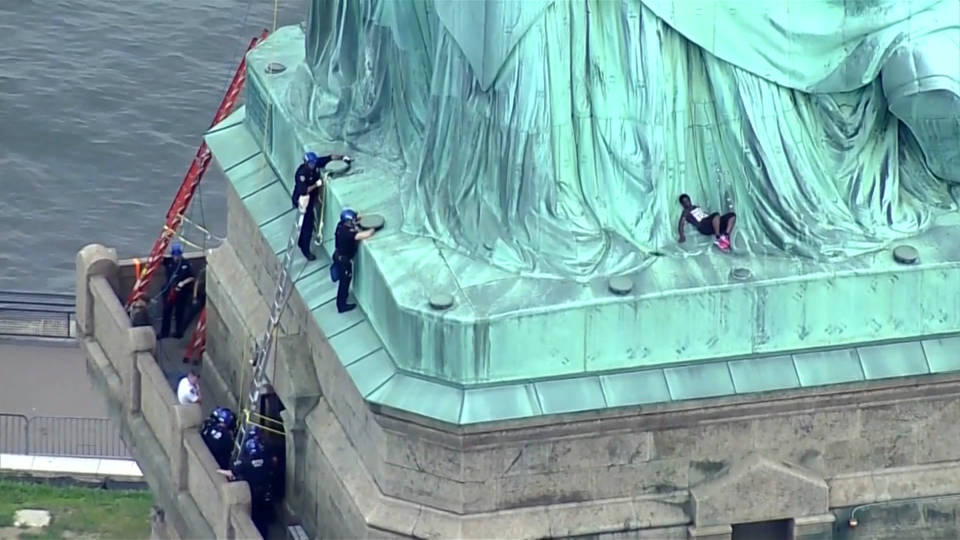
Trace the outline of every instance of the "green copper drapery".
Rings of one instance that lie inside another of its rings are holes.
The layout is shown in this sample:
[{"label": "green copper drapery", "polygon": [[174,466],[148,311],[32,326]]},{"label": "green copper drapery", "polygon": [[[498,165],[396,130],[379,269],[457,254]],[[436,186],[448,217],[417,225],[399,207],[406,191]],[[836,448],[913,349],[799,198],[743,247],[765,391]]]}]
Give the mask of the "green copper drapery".
[{"label": "green copper drapery", "polygon": [[861,254],[928,227],[937,208],[953,208],[947,181],[960,179],[960,73],[960,4],[954,0],[770,0],[766,2],[650,0],[409,1],[389,0],[317,0],[311,5],[307,41],[309,110],[303,120],[361,150],[394,160],[403,179],[404,231],[424,235],[497,265],[524,273],[581,279],[638,268],[655,252],[684,255],[705,249],[707,242],[676,245],[677,196],[685,191],[706,208],[737,211],[736,252],[829,259]]}]

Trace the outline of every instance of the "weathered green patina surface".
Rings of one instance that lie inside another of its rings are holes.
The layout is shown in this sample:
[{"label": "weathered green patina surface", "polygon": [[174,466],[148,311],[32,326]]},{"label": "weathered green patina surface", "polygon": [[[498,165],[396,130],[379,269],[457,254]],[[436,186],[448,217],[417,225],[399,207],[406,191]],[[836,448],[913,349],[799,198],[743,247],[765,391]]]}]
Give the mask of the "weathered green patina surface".
[{"label": "weathered green patina surface", "polygon": [[[440,3],[410,3],[435,9],[405,11],[402,3],[349,2],[340,18],[322,19],[315,2],[306,34],[299,27],[282,28],[251,55],[247,107],[206,137],[263,237],[279,252],[289,231],[291,174],[305,150],[349,150],[358,160],[353,172],[329,183],[326,238],[341,204],[384,216],[387,226],[360,251],[354,289],[363,311],[339,316],[333,307],[334,287],[323,264],[305,267],[296,286],[362,392],[369,400],[459,424],[544,414],[954,371],[960,324],[960,231],[950,188],[956,155],[944,150],[944,140],[959,148],[956,74],[941,73],[941,88],[897,96],[878,81],[910,74],[896,67],[897,50],[928,51],[927,39],[955,39],[958,29],[943,18],[955,4],[929,1],[878,13],[848,14],[847,25],[861,33],[838,44],[844,53],[798,63],[779,78],[750,72],[724,43],[711,47],[680,21],[672,31],[666,3],[599,2],[583,13],[568,2],[529,2],[532,12],[499,13],[514,3],[485,2],[487,27],[503,16],[520,36],[501,63],[467,49]],[[732,254],[713,252],[707,239],[678,247],[673,236],[681,190],[720,210],[731,204],[742,218]],[[894,105],[927,100],[936,116],[918,124]],[[598,27],[622,21],[643,48],[624,45],[621,30],[597,37]],[[893,246],[912,245],[918,259],[909,265],[894,261]],[[586,31],[589,55],[566,43]],[[611,278],[629,277],[632,289],[611,291]],[[802,26],[766,38],[785,44]],[[447,309],[432,308],[430,300],[446,296],[454,301]],[[277,75],[265,72],[270,61],[289,66]],[[417,40],[396,28],[418,28]],[[532,70],[537,48],[544,70]],[[594,66],[578,76],[572,65]],[[495,59],[503,50],[480,47]],[[865,64],[864,51],[880,55]],[[892,49],[863,49],[884,42]]]}]

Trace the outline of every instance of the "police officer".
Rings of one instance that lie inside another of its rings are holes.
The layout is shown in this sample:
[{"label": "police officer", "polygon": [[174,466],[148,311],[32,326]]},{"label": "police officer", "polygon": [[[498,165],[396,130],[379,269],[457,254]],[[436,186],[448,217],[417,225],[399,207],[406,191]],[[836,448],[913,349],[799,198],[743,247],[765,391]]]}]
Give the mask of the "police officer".
[{"label": "police officer", "polygon": [[176,318],[176,330],[173,336],[178,339],[182,337],[186,326],[185,310],[190,302],[190,294],[181,294],[187,286],[194,282],[193,271],[191,265],[183,256],[182,246],[176,242],[172,244],[170,256],[165,258],[163,262],[167,278],[166,282],[160,294],[162,299],[163,305],[161,329],[158,339],[166,339],[169,335],[172,316]]},{"label": "police officer", "polygon": [[319,156],[313,152],[306,152],[304,159],[304,163],[299,166],[295,174],[295,184],[292,196],[292,203],[294,208],[299,208],[305,212],[299,235],[298,244],[302,253],[310,262],[317,258],[311,253],[311,243],[314,230],[316,217],[315,212],[322,182],[321,171],[330,161],[341,160],[349,164],[353,161],[349,156],[333,154],[325,156]]},{"label": "police officer", "polygon": [[273,504],[275,500],[273,491],[274,483],[272,477],[275,473],[273,461],[260,437],[260,431],[255,425],[248,429],[240,454],[232,467],[232,476],[234,480],[244,481],[248,483],[251,495],[251,518],[261,534],[265,539],[273,518]]},{"label": "police officer", "polygon": [[202,438],[221,469],[229,467],[233,444],[236,417],[230,409],[223,407],[219,407],[213,411],[203,424],[201,432]]},{"label": "police officer", "polygon": [[337,297],[337,308],[339,313],[344,313],[356,308],[355,304],[347,303],[349,288],[352,277],[353,266],[352,261],[358,250],[359,242],[373,236],[375,230],[369,229],[361,231],[357,224],[359,216],[355,211],[349,208],[345,208],[341,211],[340,220],[335,231],[335,249],[333,257],[333,273],[339,282]]}]

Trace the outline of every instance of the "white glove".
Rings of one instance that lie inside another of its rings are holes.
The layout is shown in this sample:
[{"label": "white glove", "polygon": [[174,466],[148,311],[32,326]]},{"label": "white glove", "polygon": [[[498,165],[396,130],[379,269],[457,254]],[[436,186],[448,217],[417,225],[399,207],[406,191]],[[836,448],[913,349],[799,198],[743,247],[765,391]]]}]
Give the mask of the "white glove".
[{"label": "white glove", "polygon": [[350,156],[344,156],[343,159],[343,161],[347,163],[351,163],[353,160],[354,159]]},{"label": "white glove", "polygon": [[298,206],[301,213],[305,213],[310,199],[309,195],[303,195],[298,198]]},{"label": "white glove", "polygon": [[319,188],[320,187],[322,186],[323,181],[322,179],[318,179],[315,183],[314,185]]}]

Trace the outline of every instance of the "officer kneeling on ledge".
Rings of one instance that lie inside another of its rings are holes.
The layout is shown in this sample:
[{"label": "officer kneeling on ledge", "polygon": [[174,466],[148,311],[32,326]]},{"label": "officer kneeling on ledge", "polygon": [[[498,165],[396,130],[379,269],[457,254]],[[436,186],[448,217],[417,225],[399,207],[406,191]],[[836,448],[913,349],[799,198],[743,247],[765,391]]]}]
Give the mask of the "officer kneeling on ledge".
[{"label": "officer kneeling on ledge", "polygon": [[340,219],[335,231],[335,250],[333,256],[333,262],[331,266],[331,278],[335,281],[339,281],[337,297],[337,308],[339,313],[344,313],[354,309],[357,305],[347,303],[349,288],[352,277],[353,268],[352,261],[358,250],[359,242],[369,238],[374,234],[374,229],[360,230],[357,224],[360,216],[353,210],[345,207],[341,212]]},{"label": "officer kneeling on ledge", "polygon": [[201,431],[202,438],[221,469],[225,469],[230,466],[230,461],[233,445],[236,416],[229,408],[219,407],[212,412],[210,416],[204,421]]}]

